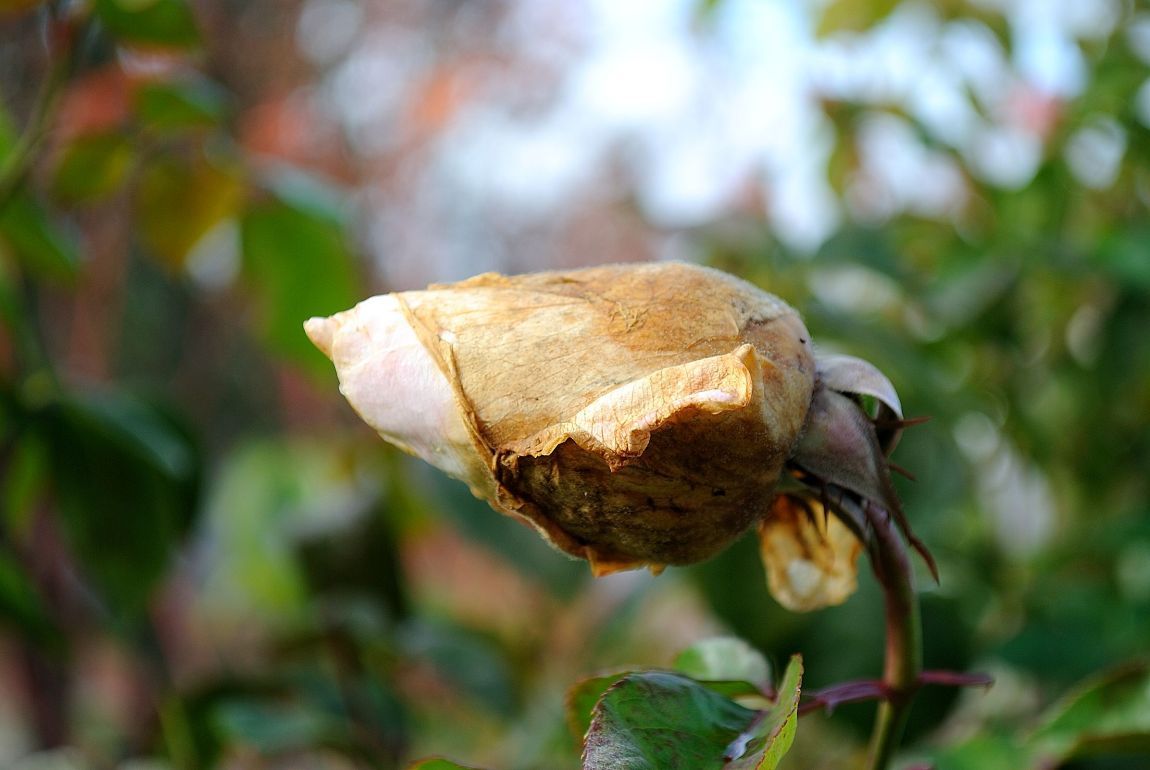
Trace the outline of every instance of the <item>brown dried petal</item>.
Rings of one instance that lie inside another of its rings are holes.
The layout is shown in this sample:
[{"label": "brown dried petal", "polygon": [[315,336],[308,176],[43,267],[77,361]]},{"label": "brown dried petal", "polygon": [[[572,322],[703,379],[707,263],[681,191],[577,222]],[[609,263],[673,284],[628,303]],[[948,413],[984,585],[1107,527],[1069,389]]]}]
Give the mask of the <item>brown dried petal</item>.
[{"label": "brown dried petal", "polygon": [[817,500],[805,500],[801,503],[790,496],[781,496],[776,501],[769,516],[759,524],[760,553],[767,575],[768,587],[773,597],[783,606],[792,611],[805,612],[843,603],[857,588],[857,560],[863,545],[836,516],[829,514]]}]

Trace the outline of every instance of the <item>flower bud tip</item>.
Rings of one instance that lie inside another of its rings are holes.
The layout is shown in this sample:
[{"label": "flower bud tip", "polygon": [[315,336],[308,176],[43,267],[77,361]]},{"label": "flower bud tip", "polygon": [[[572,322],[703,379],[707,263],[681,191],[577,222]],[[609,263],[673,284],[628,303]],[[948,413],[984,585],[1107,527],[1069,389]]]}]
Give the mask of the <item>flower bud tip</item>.
[{"label": "flower bud tip", "polygon": [[326,356],[331,357],[333,338],[338,325],[332,318],[314,317],[305,321],[304,326],[305,332],[309,338]]}]

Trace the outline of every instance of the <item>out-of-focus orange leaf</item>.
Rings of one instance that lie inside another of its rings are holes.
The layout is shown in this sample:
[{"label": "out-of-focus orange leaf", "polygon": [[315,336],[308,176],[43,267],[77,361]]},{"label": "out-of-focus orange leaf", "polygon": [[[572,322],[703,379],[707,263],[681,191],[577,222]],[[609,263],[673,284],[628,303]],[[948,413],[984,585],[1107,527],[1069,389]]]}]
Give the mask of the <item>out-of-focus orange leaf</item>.
[{"label": "out-of-focus orange leaf", "polygon": [[118,65],[110,65],[80,76],[70,84],[61,101],[55,124],[58,138],[65,143],[78,136],[112,131],[123,126],[131,113],[133,82]]}]

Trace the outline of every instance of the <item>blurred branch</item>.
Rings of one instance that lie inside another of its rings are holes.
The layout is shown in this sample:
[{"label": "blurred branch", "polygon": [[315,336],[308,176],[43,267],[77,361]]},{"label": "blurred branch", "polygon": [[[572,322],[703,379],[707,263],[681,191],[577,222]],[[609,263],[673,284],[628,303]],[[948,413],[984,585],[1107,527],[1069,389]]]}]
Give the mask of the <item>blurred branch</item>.
[{"label": "blurred branch", "polygon": [[39,150],[47,134],[64,86],[72,72],[76,61],[77,42],[86,27],[86,18],[73,14],[56,17],[57,10],[45,10],[50,64],[38,93],[25,129],[0,167],[0,214],[6,208],[25,181],[35,162]]}]

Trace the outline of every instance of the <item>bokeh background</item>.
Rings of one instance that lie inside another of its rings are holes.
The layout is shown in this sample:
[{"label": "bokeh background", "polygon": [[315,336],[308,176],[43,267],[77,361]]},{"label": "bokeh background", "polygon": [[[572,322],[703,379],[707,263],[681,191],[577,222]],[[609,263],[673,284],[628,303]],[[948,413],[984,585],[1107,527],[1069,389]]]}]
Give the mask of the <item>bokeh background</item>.
[{"label": "bokeh background", "polygon": [[[739,634],[778,663],[802,651],[810,688],[880,672],[882,604],[869,574],[847,605],[808,615],[789,614],[770,600],[752,540],[699,567],[596,579],[450,480],[378,441],[339,397],[333,372],[300,331],[304,318],[346,308],[363,297],[486,272],[568,268],[613,261],[685,259],[721,267],[784,297],[801,311],[820,346],[870,359],[894,380],[909,414],[933,419],[907,433],[894,459],[918,478],[898,485],[912,523],[939,560],[940,586],[920,574],[928,667],[989,671],[999,682],[990,692],[924,691],[914,713],[904,760],[960,769],[1026,766],[1025,739],[1083,679],[1147,661],[1150,628],[1150,6],[1131,0],[933,0],[0,0],[0,766],[23,769],[395,768],[432,753],[499,770],[578,767],[578,745],[564,726],[563,693],[577,679],[609,668],[666,666],[681,647],[710,634]],[[786,768],[849,768],[864,746],[873,706],[859,705],[804,719]],[[1143,737],[1067,763],[1067,768],[1146,768],[1150,683],[1120,730]]]}]

